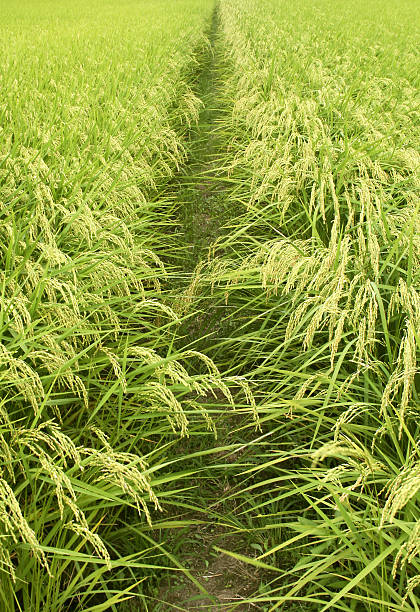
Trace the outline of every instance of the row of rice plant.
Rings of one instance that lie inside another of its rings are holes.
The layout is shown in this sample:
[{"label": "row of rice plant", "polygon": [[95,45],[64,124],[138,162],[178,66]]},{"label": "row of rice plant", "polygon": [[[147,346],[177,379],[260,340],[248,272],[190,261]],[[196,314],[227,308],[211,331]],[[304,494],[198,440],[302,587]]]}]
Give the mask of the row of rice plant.
[{"label": "row of rice plant", "polygon": [[[200,399],[217,392],[233,403],[230,387],[237,383],[247,391],[242,380],[223,379],[213,361],[191,350],[177,353],[173,347],[179,319],[164,297],[169,276],[162,257],[175,246],[170,226],[173,204],[160,196],[167,182],[186,158],[185,135],[201,104],[190,87],[197,49],[207,44],[203,33],[212,8],[208,0],[93,2],[25,2],[0,4],[1,93],[0,108],[0,423],[1,474],[0,481],[0,609],[5,610],[104,610],[117,605],[133,590],[142,593],[139,581],[161,561],[147,535],[133,543],[122,530],[137,511],[136,529],[148,531],[152,513],[161,508],[166,497],[176,496],[177,471],[166,457],[166,446],[174,436],[188,436],[189,422],[200,420],[203,432],[214,426]],[[191,361],[203,361],[204,374],[191,369]]]},{"label": "row of rice plant", "polygon": [[[418,36],[411,2],[398,3],[398,20],[392,2],[293,2],[220,0],[221,35],[229,68],[224,96],[232,101],[232,113],[225,123],[231,202],[237,216],[229,232],[212,247],[207,264],[200,263],[188,293],[198,298],[203,287],[229,306],[229,337],[219,340],[210,353],[219,367],[254,378],[267,437],[259,444],[250,483],[235,495],[243,498],[243,513],[256,533],[267,533],[269,548],[250,563],[276,572],[265,594],[252,601],[273,610],[296,601],[309,609],[372,610],[419,610],[416,588],[420,585],[420,485],[418,367],[420,308],[419,279],[420,247],[419,223]],[[282,569],[286,555],[299,561]]]}]

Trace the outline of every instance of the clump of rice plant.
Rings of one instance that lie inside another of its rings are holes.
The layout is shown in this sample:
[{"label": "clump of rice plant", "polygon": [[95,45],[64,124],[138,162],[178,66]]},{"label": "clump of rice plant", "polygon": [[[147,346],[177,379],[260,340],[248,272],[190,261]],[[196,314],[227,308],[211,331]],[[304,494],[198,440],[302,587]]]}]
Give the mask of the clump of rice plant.
[{"label": "clump of rice plant", "polygon": [[[159,195],[186,157],[185,134],[198,115],[200,103],[188,81],[196,49],[205,43],[203,30],[211,5],[205,2],[159,3],[84,3],[40,4],[33,0],[14,6],[2,5],[0,34],[2,89],[0,120],[0,364],[1,410],[0,437],[1,609],[105,609],[121,602],[138,583],[132,572],[149,553],[143,549],[130,556],[117,540],[118,526],[128,513],[137,512],[139,525],[151,525],[153,512],[161,508],[156,474],[161,456],[150,457],[151,449],[159,440],[188,435],[190,420],[202,419],[202,429],[212,431],[215,426],[201,399],[219,391],[232,401],[230,387],[237,382],[224,380],[217,367],[203,355],[209,371],[198,376],[189,365],[191,353],[177,354],[172,347],[180,320],[165,298],[169,271],[161,255],[174,244],[168,230],[173,204]],[[145,572],[153,570],[154,561],[144,564]]]},{"label": "clump of rice plant", "polygon": [[295,567],[279,571],[280,579],[254,603],[270,602],[273,610],[296,601],[322,608],[415,610],[419,568],[418,529],[419,512],[418,449],[418,359],[420,307],[419,177],[418,134],[413,126],[417,118],[416,32],[409,3],[402,5],[399,23],[395,23],[393,5],[369,2],[369,13],[341,2],[332,8],[321,0],[311,4],[263,2],[259,5],[228,0],[220,2],[221,26],[229,72],[224,88],[234,107],[224,126],[227,142],[225,163],[233,185],[231,197],[239,212],[229,231],[210,248],[209,261],[198,269],[187,293],[190,303],[199,298],[199,286],[228,306],[232,333],[218,342],[211,353],[218,365],[222,360],[236,373],[245,373],[258,383],[270,445],[262,443],[258,461],[250,472],[260,474],[260,480],[237,494],[247,502],[248,521],[274,535],[279,520],[294,533],[288,542],[275,540],[255,565],[299,549],[301,558]]}]

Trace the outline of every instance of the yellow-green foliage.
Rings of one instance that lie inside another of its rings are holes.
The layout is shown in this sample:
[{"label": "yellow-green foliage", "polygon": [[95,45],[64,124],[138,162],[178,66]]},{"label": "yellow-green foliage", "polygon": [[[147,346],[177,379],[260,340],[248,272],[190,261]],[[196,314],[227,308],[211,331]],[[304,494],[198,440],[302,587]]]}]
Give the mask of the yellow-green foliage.
[{"label": "yellow-green foliage", "polygon": [[[199,105],[183,75],[202,36],[206,5],[194,5],[180,34],[179,24],[187,5],[168,6],[164,3],[123,3],[115,7],[110,3],[47,3],[25,2],[15,6],[7,3],[2,7],[4,17],[0,43],[2,49],[1,180],[0,204],[1,208],[2,306],[2,378],[8,383],[8,396],[17,393],[35,406],[58,385],[87,402],[86,384],[78,374],[82,366],[79,355],[88,348],[103,354],[116,371],[112,343],[129,333],[126,309],[136,309],[138,319],[149,309],[154,317],[159,310],[158,296],[166,271],[156,251],[164,231],[157,206],[149,203],[155,187],[168,179],[185,156],[182,140],[182,124],[195,120]],[[169,313],[160,307],[163,316]]]},{"label": "yellow-green foliage", "polygon": [[[209,428],[214,428],[208,413],[194,399],[219,389],[232,398],[215,365],[208,375],[191,375],[183,364],[170,355],[174,328],[180,321],[162,297],[162,286],[168,275],[160,255],[172,243],[167,228],[172,206],[156,196],[185,158],[184,133],[196,118],[201,103],[191,91],[190,74],[195,64],[194,53],[206,42],[203,34],[211,3],[188,0],[177,2],[41,2],[30,0],[20,3],[0,2],[1,97],[0,108],[0,309],[1,474],[0,493],[2,609],[12,609],[14,593],[21,593],[24,609],[67,609],[74,591],[64,591],[66,567],[74,555],[85,548],[87,561],[102,558],[107,568],[112,567],[110,553],[98,530],[106,515],[106,535],[124,505],[136,507],[150,521],[150,506],[159,507],[139,442],[144,423],[157,421],[159,431],[188,435],[188,418],[185,411],[200,410]],[[51,597],[54,590],[62,591],[60,608]],[[59,550],[65,551],[68,560],[61,564]],[[190,353],[181,358],[187,366]]]},{"label": "yellow-green foliage", "polygon": [[[295,523],[296,530],[347,548],[340,562],[353,564],[354,544],[360,552],[360,567],[382,563],[376,557],[390,542],[386,534],[399,532],[389,553],[392,563],[383,562],[382,572],[397,575],[401,585],[395,592],[383,589],[373,570],[355,581],[350,596],[368,602],[367,590],[374,588],[379,601],[411,608],[419,568],[418,527],[420,482],[418,478],[419,441],[417,389],[420,312],[420,175],[418,26],[413,18],[414,4],[408,1],[395,6],[393,2],[296,2],[220,0],[221,28],[228,70],[224,94],[234,107],[224,126],[229,138],[227,162],[240,214],[232,231],[212,245],[208,263],[197,270],[187,294],[188,302],[206,282],[231,308],[237,308],[242,322],[249,303],[248,320],[225,345],[232,348],[231,360],[245,371],[255,368],[255,378],[271,380],[264,385],[274,406],[289,403],[288,415],[298,419],[289,428],[296,432],[302,427],[300,455],[310,461],[313,468],[294,471],[289,475],[314,484],[313,495],[325,494],[325,511],[340,508],[349,541],[345,545],[328,519],[313,522],[313,531]],[[307,594],[312,583],[315,606],[328,565],[314,569],[311,582],[304,577],[288,594]],[[343,578],[343,602],[348,589]],[[278,606],[288,599],[277,596]]]},{"label": "yellow-green foliage", "polygon": [[[163,529],[153,529],[155,517],[167,503],[193,510],[190,477],[197,472],[183,461],[185,437],[217,434],[213,416],[222,405],[229,411],[239,403],[233,388],[243,396],[263,436],[241,445],[248,451],[236,467],[224,460],[217,467],[244,479],[244,491],[235,483],[227,495],[249,533],[257,532],[273,567],[279,552],[300,556],[297,564],[279,573],[252,603],[279,609],[296,601],[313,609],[415,611],[420,574],[418,356],[420,320],[419,89],[418,32],[412,0],[385,1],[219,0],[211,32],[223,75],[215,78],[223,111],[208,142],[223,149],[202,172],[204,182],[215,179],[217,197],[229,199],[233,218],[182,290],[175,265],[183,256],[172,226],[176,215],[170,181],[188,160],[190,129],[199,117],[202,101],[197,97],[198,59],[205,48],[213,4],[210,0],[21,0],[0,0],[0,609],[41,611],[102,610],[117,606],[135,589],[141,595],[146,572],[161,564]],[[180,324],[210,306],[221,318],[207,340],[208,353],[197,351]],[[208,448],[189,457],[210,457]],[[177,438],[181,455],[170,454]]]}]

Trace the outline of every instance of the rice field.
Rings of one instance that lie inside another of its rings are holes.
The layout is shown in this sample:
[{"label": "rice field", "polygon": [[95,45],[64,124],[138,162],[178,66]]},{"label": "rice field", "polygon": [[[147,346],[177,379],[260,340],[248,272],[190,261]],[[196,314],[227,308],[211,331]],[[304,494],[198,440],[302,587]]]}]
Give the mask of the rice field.
[{"label": "rice field", "polygon": [[418,4],[415,0],[383,1],[221,0],[61,0],[0,0],[0,610],[7,612],[218,610],[420,612],[420,420],[418,351],[420,344],[420,69]]}]

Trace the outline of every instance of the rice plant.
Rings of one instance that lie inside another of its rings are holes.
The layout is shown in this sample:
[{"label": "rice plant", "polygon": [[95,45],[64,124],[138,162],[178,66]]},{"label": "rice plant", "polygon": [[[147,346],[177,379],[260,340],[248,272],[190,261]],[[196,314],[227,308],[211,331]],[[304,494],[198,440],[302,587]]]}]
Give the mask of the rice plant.
[{"label": "rice plant", "polygon": [[[196,524],[217,522],[249,542],[240,550],[216,544],[213,550],[250,565],[260,582],[259,591],[226,604],[231,609],[418,611],[420,580],[420,486],[418,364],[420,305],[418,29],[412,0],[349,2],[251,0],[142,0],[102,1],[0,0],[0,608],[6,610],[159,610],[161,597],[160,584],[172,573],[182,574],[202,596],[215,598],[184,562],[174,534]],[[183,199],[196,197],[202,191],[201,213],[213,229],[200,228],[200,245],[188,244],[187,217],[199,210]]]},{"label": "rice plant", "polygon": [[249,473],[260,474],[260,480],[236,494],[246,500],[244,512],[256,529],[276,533],[278,520],[292,531],[291,540],[279,541],[271,536],[272,548],[251,562],[255,565],[301,546],[301,560],[281,574],[264,595],[253,600],[274,610],[295,601],[320,609],[417,610],[419,490],[417,355],[419,339],[419,229],[418,82],[418,58],[415,41],[418,36],[410,3],[402,3],[397,25],[392,4],[370,2],[368,9],[341,2],[332,7],[321,0],[310,4],[262,2],[258,4],[222,0],[220,6],[222,30],[229,67],[225,96],[232,98],[232,113],[225,126],[228,137],[225,160],[233,185],[230,197],[238,211],[228,233],[211,246],[208,262],[198,268],[189,292],[200,286],[230,307],[228,318],[237,329],[218,341],[211,354],[218,364],[222,359],[235,373],[248,373],[259,386],[264,426],[271,442],[263,445]]},{"label": "rice plant", "polygon": [[[186,156],[184,133],[196,118],[200,104],[187,81],[196,50],[206,43],[203,32],[210,5],[204,2],[166,3],[42,3],[30,1],[16,5],[6,2],[1,7],[1,211],[0,248],[1,270],[0,369],[1,391],[1,608],[7,610],[107,609],[124,600],[138,582],[131,568],[153,568],[149,546],[131,555],[115,540],[119,523],[130,508],[139,512],[139,525],[150,523],[152,511],[160,509],[158,485],[148,462],[152,438],[188,435],[189,420],[201,414],[204,431],[214,426],[200,398],[219,391],[232,401],[229,388],[236,381],[223,381],[216,365],[198,353],[177,354],[172,345],[180,319],[164,298],[168,272],[161,256],[173,244],[168,229],[173,204],[158,195]],[[191,359],[204,359],[209,372],[196,376],[188,366]]]}]

